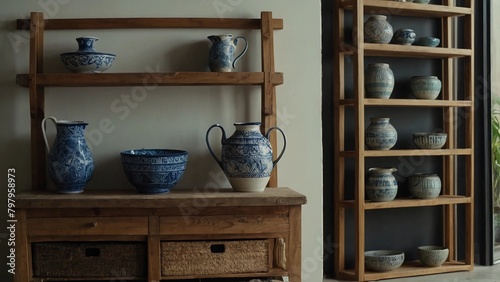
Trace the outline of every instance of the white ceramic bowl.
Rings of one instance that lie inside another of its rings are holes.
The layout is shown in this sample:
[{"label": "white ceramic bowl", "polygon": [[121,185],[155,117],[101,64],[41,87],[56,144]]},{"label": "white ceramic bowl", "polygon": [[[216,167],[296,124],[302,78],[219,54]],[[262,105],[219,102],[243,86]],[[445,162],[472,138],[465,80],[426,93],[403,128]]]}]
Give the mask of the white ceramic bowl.
[{"label": "white ceramic bowl", "polygon": [[445,247],[439,246],[420,246],[417,250],[417,256],[421,263],[425,265],[425,266],[434,267],[440,266],[445,262],[448,257],[449,253],[449,249]]},{"label": "white ceramic bowl", "polygon": [[368,269],[374,271],[381,272],[393,270],[399,268],[403,264],[405,257],[404,252],[395,250],[374,250],[365,252],[365,264]]},{"label": "white ceramic bowl", "polygon": [[416,146],[421,149],[438,149],[442,148],[445,144],[447,139],[447,134],[445,133],[414,133],[413,136],[413,141]]}]

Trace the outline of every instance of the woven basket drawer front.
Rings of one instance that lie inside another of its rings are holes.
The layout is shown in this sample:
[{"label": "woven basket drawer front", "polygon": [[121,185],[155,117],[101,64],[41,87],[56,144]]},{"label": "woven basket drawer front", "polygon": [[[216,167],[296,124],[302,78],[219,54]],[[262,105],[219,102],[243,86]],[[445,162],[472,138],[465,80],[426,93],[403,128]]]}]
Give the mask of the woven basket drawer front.
[{"label": "woven basket drawer front", "polygon": [[75,217],[73,218],[28,218],[28,233],[30,236],[47,235],[148,235],[148,217]]},{"label": "woven basket drawer front", "polygon": [[147,277],[147,243],[137,242],[55,242],[53,243],[32,243],[33,273],[34,277],[61,278],[75,278],[106,277],[110,278],[117,277]]},{"label": "woven basket drawer front", "polygon": [[187,275],[200,275],[225,274],[246,273],[269,272],[268,257],[268,249],[269,245],[267,240],[236,240],[234,241],[217,241],[161,242],[162,276]]}]

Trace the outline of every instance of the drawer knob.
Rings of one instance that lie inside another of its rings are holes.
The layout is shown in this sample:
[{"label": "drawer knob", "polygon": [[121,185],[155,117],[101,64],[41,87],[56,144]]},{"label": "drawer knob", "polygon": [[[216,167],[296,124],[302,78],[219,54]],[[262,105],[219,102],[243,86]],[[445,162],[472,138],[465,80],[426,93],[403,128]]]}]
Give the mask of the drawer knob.
[{"label": "drawer knob", "polygon": [[91,228],[93,228],[97,227],[98,223],[96,222],[91,222],[90,225]]}]

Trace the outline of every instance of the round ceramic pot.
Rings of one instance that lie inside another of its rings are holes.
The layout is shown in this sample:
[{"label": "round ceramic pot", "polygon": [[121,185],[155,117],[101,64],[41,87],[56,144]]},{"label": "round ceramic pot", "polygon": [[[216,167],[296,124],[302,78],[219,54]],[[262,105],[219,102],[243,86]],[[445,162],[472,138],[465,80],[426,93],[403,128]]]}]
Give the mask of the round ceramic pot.
[{"label": "round ceramic pot", "polygon": [[409,177],[409,187],[410,193],[413,197],[423,199],[429,199],[438,197],[441,191],[441,180],[438,175],[434,174],[415,174]]},{"label": "round ceramic pot", "polygon": [[367,180],[366,185],[366,194],[369,200],[379,202],[392,201],[396,197],[398,188],[398,184],[396,178],[391,174],[398,170],[395,168],[369,168],[370,175]]},{"label": "round ceramic pot", "polygon": [[432,100],[436,99],[439,95],[441,91],[442,84],[440,80],[435,76],[413,76],[411,79],[410,86],[415,97],[419,99],[425,99]]},{"label": "round ceramic pot", "polygon": [[398,135],[396,129],[389,123],[390,119],[384,117],[380,118],[370,118],[371,124],[365,129],[365,143],[369,149],[376,150],[388,150],[392,148],[396,144]]},{"label": "round ceramic pot", "polygon": [[414,42],[416,38],[416,34],[413,29],[400,29],[395,32],[393,37],[395,42],[399,44],[406,45],[410,45]]},{"label": "round ceramic pot", "polygon": [[386,44],[390,42],[393,36],[393,29],[391,25],[387,20],[387,17],[383,15],[371,15],[364,24],[364,41],[367,43],[379,43]]},{"label": "round ceramic pot", "polygon": [[394,88],[395,81],[393,71],[390,69],[389,64],[383,63],[374,63],[369,65],[365,72],[365,82],[366,98],[372,98],[389,99],[391,95]]}]

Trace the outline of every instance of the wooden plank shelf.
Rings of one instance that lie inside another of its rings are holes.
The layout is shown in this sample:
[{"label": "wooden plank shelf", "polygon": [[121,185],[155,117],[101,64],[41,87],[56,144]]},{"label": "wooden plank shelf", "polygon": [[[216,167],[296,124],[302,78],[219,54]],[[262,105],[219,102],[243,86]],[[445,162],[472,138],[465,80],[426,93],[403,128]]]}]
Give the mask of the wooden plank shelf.
[{"label": "wooden plank shelf", "polygon": [[[442,266],[436,267],[426,267],[422,265],[419,261],[411,261],[409,262],[405,262],[400,268],[387,272],[378,272],[366,271],[365,276],[367,280],[372,281],[384,279],[427,275],[463,271],[471,271],[473,267],[464,263],[465,262],[455,261],[445,262]],[[354,270],[347,269],[340,273],[340,278],[353,280],[355,277]]]},{"label": "wooden plank shelf", "polygon": [[[466,100],[434,100],[412,99],[381,99],[365,98],[362,103],[366,106],[398,106],[421,107],[469,107],[472,105],[472,101]],[[349,106],[355,106],[355,99],[342,99],[339,101],[340,105]]]},{"label": "wooden plank shelf", "polygon": [[[87,18],[83,19],[44,19],[44,30],[51,30],[78,29],[119,29],[160,28],[192,28],[201,29],[205,28],[238,29],[261,29],[261,19],[247,19],[225,18]],[[17,19],[16,26],[18,30],[30,30],[31,19]],[[278,30],[283,29],[283,19],[271,19],[271,25],[273,29]]]},{"label": "wooden plank shelf", "polygon": [[162,194],[140,194],[133,190],[88,190],[81,194],[58,194],[51,191],[30,191],[22,193],[16,196],[16,207],[21,208],[86,208],[90,207],[97,208],[162,208],[188,206],[198,202],[203,202],[204,207],[257,206],[296,205],[301,205],[306,203],[306,197],[288,188],[279,188],[267,189],[263,192],[247,193],[236,193],[231,188],[223,189],[210,189],[209,191],[189,190],[172,190],[171,192]]},{"label": "wooden plank shelf", "polygon": [[[366,57],[396,57],[419,58],[437,59],[456,58],[468,57],[472,56],[472,49],[456,48],[433,47],[408,45],[390,44],[368,43],[363,43],[364,49],[364,53]],[[341,42],[339,49],[346,55],[353,55],[359,47],[343,42]]]},{"label": "wooden plank shelf", "polygon": [[[469,148],[465,148],[461,149],[410,149],[388,150],[366,150],[362,153],[366,157],[387,157],[410,156],[444,156],[463,155],[468,156],[472,154],[473,150]],[[351,157],[355,157],[355,151],[341,151],[339,156],[344,158]]]},{"label": "wooden plank shelf", "polygon": [[[407,16],[432,18],[455,17],[469,15],[473,13],[473,9],[466,7],[456,7],[430,4],[422,5],[424,4],[405,2],[400,2],[389,0],[384,1],[378,0],[364,0],[364,7],[365,11],[385,9],[385,14],[396,16]],[[354,6],[355,0],[346,0],[341,2],[339,6],[347,10],[352,10]]]},{"label": "wooden plank shelf", "polygon": [[[142,86],[154,85],[167,86],[194,85],[198,86],[205,85],[261,85],[267,82],[266,73],[262,72],[170,72],[166,73],[50,73],[36,74],[36,82],[38,86],[53,87],[95,87],[118,86]],[[29,87],[31,79],[28,74],[20,74],[16,76],[16,83],[24,87]],[[279,85],[283,84],[283,73],[272,72],[270,75],[270,83],[273,85]]]},{"label": "wooden plank shelf", "polygon": [[[364,206],[365,210],[378,209],[403,208],[414,207],[432,206],[447,205],[464,204],[471,203],[471,197],[460,196],[442,195],[438,197],[431,199],[402,198],[397,198],[391,201],[385,202],[381,202],[365,201]],[[345,200],[340,202],[342,208],[355,208],[355,200]]]}]

